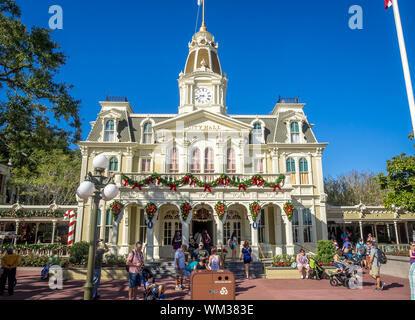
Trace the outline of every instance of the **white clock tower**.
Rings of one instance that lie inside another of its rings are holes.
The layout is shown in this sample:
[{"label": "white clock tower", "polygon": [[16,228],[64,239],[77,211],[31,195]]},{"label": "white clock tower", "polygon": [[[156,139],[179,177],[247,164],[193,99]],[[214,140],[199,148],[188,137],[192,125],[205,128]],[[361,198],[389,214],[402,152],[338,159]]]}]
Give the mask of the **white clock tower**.
[{"label": "white clock tower", "polygon": [[207,31],[204,20],[204,4],[203,7],[203,21],[200,30],[192,37],[192,41],[189,44],[189,54],[186,62],[185,71],[180,73],[178,81],[179,82],[180,100],[179,113],[188,113],[200,109],[204,109],[216,113],[226,114],[227,109],[226,104],[226,97],[227,81],[226,74],[223,75],[217,52],[218,46],[213,35]]}]

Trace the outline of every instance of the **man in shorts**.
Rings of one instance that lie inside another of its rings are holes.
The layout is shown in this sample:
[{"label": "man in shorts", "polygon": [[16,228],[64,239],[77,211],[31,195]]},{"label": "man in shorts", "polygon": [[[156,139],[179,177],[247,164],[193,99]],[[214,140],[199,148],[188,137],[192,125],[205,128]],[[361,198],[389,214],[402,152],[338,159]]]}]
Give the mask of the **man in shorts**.
[{"label": "man in shorts", "polygon": [[142,250],[142,245],[141,241],[136,243],[136,248],[130,252],[127,259],[126,264],[129,268],[129,300],[136,300],[138,287],[141,286],[142,273],[144,266],[144,260]]},{"label": "man in shorts", "polygon": [[369,241],[371,242],[367,242],[367,246],[369,251],[369,265],[370,273],[369,271],[370,276],[376,280],[376,286],[375,291],[379,291],[383,290],[384,284],[385,283],[381,281],[380,276],[380,267],[381,265],[378,259],[378,257],[377,248],[373,246],[373,242]]},{"label": "man in shorts", "polygon": [[176,275],[176,285],[175,290],[184,290],[183,283],[184,274],[185,262],[185,256],[183,250],[184,252],[187,248],[186,244],[181,246],[181,247],[176,250],[174,258],[174,264]]}]

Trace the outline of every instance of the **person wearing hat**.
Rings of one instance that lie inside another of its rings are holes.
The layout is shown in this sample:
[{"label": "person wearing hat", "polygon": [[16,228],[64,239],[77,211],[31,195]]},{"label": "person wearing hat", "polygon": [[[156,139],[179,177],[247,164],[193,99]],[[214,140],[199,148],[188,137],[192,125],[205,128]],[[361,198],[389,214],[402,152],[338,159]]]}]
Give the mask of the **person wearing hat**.
[{"label": "person wearing hat", "polygon": [[198,261],[202,258],[207,259],[209,257],[209,253],[208,252],[204,247],[204,243],[202,242],[200,242],[198,247],[194,252],[194,256],[197,261]]},{"label": "person wearing hat", "polygon": [[20,262],[20,258],[19,255],[13,253],[13,248],[7,248],[7,252],[2,259],[2,266],[4,270],[1,276],[0,281],[0,295],[3,295],[5,289],[6,281],[7,279],[8,283],[8,291],[9,295],[14,295],[14,289],[16,278],[16,269]]}]

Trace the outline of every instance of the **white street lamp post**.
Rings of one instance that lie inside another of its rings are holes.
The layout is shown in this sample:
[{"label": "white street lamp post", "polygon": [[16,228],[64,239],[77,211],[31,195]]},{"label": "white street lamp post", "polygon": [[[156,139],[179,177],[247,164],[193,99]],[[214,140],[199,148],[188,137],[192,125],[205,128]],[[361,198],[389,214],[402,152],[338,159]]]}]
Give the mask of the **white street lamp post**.
[{"label": "white street lamp post", "polygon": [[99,207],[99,203],[101,199],[108,201],[112,200],[118,195],[119,191],[118,187],[112,182],[112,177],[105,177],[104,174],[109,165],[109,160],[103,155],[99,155],[93,159],[93,167],[95,171],[95,176],[90,171],[85,179],[85,181],[81,183],[76,192],[81,199],[88,200],[88,198],[92,196],[93,200],[90,212],[89,248],[86,282],[84,288],[84,300],[91,300],[94,286],[93,285],[93,278],[95,265],[95,261],[97,238],[97,218]]}]

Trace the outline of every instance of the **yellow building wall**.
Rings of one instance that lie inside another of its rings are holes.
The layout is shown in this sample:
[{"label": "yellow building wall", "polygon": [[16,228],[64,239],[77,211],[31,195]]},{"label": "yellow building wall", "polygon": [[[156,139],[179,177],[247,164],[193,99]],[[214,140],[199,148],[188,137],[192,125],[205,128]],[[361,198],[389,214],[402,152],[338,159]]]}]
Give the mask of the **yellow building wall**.
[{"label": "yellow building wall", "polygon": [[139,172],[139,157],[134,157],[133,160],[132,171],[135,172]]},{"label": "yellow building wall", "polygon": [[88,241],[89,227],[90,208],[90,205],[85,205],[83,214],[82,227],[81,241]]},{"label": "yellow building wall", "polygon": [[266,161],[267,161],[266,163],[267,167],[267,171],[266,173],[272,174],[273,172],[272,164],[272,160],[271,158],[267,158]]},{"label": "yellow building wall", "polygon": [[122,156],[121,159],[121,166],[120,170],[123,172],[128,172],[126,171],[127,167],[127,161],[126,157]]},{"label": "yellow building wall", "polygon": [[161,157],[155,157],[153,160],[153,171],[159,173],[165,172],[164,171],[162,167],[162,161]]}]

